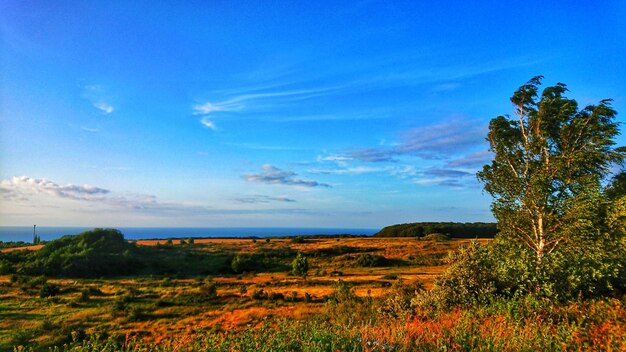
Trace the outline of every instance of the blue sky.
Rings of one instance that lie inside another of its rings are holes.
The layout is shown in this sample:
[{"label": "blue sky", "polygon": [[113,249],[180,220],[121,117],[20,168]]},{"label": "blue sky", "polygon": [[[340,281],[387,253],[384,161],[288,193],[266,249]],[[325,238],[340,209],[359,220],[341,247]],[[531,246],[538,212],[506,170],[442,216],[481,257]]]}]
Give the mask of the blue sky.
[{"label": "blue sky", "polygon": [[472,2],[448,1],[314,1],[212,1],[208,2],[126,1],[5,1],[0,4],[0,225],[115,226],[175,226],[380,227],[394,223],[418,221],[491,221],[489,202],[474,174],[490,158],[485,140],[488,121],[497,115],[513,113],[509,99],[514,90],[535,75],[545,75],[545,85],[564,82],[582,106],[612,97],[621,122],[626,114],[626,4],[622,1],[494,1]]}]

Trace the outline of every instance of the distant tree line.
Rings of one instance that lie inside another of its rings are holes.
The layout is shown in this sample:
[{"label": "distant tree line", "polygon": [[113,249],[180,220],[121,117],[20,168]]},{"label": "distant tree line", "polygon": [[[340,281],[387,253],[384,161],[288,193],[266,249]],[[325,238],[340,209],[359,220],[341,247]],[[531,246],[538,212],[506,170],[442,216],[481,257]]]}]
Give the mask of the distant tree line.
[{"label": "distant tree line", "polygon": [[488,223],[480,222],[468,223],[446,222],[417,222],[413,223],[398,224],[385,227],[373,236],[376,237],[423,237],[435,233],[447,234],[451,237],[462,238],[494,238],[498,231],[496,223]]}]

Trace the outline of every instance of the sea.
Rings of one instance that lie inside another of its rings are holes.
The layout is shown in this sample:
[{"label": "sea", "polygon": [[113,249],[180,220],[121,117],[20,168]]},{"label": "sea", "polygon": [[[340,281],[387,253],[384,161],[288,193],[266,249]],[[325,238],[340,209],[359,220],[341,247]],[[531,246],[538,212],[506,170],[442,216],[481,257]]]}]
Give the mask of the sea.
[{"label": "sea", "polygon": [[[199,238],[229,238],[256,237],[261,238],[306,235],[338,235],[342,234],[371,236],[380,230],[371,228],[277,228],[255,227],[114,227],[124,234],[125,239],[145,239],[186,238],[190,237]],[[65,235],[74,235],[94,228],[88,227],[56,227],[36,226],[36,232],[43,241],[53,240]],[[0,226],[0,241],[4,242],[15,241],[31,242],[33,238],[33,227]]]}]

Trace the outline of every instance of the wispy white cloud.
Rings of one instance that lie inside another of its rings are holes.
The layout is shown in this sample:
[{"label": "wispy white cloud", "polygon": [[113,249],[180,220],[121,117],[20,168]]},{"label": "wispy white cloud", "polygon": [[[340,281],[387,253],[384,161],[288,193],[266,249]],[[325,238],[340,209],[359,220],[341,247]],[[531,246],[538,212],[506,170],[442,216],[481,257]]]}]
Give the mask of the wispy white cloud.
[{"label": "wispy white cloud", "polygon": [[108,103],[103,101],[98,101],[100,102],[96,102],[92,105],[105,114],[110,114],[115,111],[114,107]]},{"label": "wispy white cloud", "polygon": [[241,104],[237,104],[236,102],[225,101],[223,102],[206,102],[201,104],[193,105],[192,110],[194,115],[208,115],[214,112],[227,111],[234,111],[239,110],[243,107]]},{"label": "wispy white cloud", "polygon": [[115,108],[110,102],[110,98],[106,91],[104,87],[100,85],[88,85],[83,88],[83,92],[82,96],[86,99],[91,102],[92,106],[98,110],[103,114],[108,115],[114,112]]},{"label": "wispy white cloud", "polygon": [[473,173],[464,170],[441,168],[430,168],[417,174],[412,183],[419,185],[434,185],[452,188],[466,188],[476,184],[476,180]]},{"label": "wispy white cloud", "polygon": [[[208,116],[217,116],[218,113],[235,112],[244,110],[251,110],[263,108],[267,109],[286,104],[290,102],[299,101],[326,94],[338,89],[340,87],[324,87],[320,88],[260,92],[245,93],[235,95],[220,101],[206,101],[192,106],[192,114],[195,115],[205,116],[199,121],[204,125],[215,130],[214,122],[208,119]],[[247,90],[243,87],[242,92]]]},{"label": "wispy white cloud", "polygon": [[235,198],[235,202],[236,201],[240,203],[251,204],[263,203],[278,202],[284,202],[291,203],[297,201],[293,199],[285,196],[277,196],[255,195],[251,195],[249,196],[244,196]]},{"label": "wispy white cloud", "polygon": [[348,152],[345,156],[365,162],[385,162],[394,161],[396,156],[403,155],[413,155],[427,159],[436,159],[447,158],[463,152],[484,142],[484,137],[487,133],[487,127],[484,123],[472,120],[453,119],[441,123],[410,129],[401,134],[400,142],[393,146],[389,147],[380,146],[371,148],[359,149]]},{"label": "wispy white cloud", "polygon": [[343,155],[329,154],[331,155],[318,155],[316,159],[318,163],[319,162],[333,162],[341,166],[346,166],[348,162],[354,160],[352,157],[350,157]]},{"label": "wispy white cloud", "polygon": [[84,132],[89,132],[94,133],[99,132],[99,129],[98,128],[82,127],[81,126],[81,130],[86,131]]},{"label": "wispy white cloud", "polygon": [[201,119],[200,122],[202,125],[210,129],[215,130],[216,128],[215,124],[206,117],[205,117]]},{"label": "wispy white cloud", "polygon": [[350,167],[330,169],[312,169],[308,170],[309,173],[318,174],[332,174],[339,175],[354,174],[352,175],[373,173],[388,172],[393,168],[387,167],[380,167],[358,166],[353,166],[355,167]]},{"label": "wispy white cloud", "polygon": [[262,165],[262,172],[258,174],[248,174],[243,176],[244,179],[250,182],[256,182],[268,184],[287,185],[291,186],[314,187],[331,187],[330,185],[310,180],[305,180],[297,178],[297,174],[295,172],[282,170],[269,164]]}]

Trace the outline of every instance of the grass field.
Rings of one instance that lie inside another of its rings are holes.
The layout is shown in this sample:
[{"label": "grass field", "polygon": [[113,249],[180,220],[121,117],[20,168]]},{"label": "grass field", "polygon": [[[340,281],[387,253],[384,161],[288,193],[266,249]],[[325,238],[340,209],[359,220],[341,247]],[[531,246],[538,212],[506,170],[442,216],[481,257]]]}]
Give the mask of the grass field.
[{"label": "grass field", "polygon": [[[142,276],[84,279],[54,279],[41,277],[10,275],[0,276],[0,350],[11,350],[16,346],[26,346],[26,350],[45,350],[58,345],[61,351],[388,351],[489,350],[493,351],[544,350],[626,350],[626,300],[619,297],[557,305],[530,297],[519,300],[497,300],[490,305],[437,313],[406,309],[406,300],[414,295],[414,287],[431,287],[436,276],[445,270],[447,254],[470,240],[428,240],[411,238],[308,238],[297,242],[292,239],[198,239],[192,244],[161,240],[138,241],[137,245],[163,248],[179,255],[188,251],[237,255],[257,255],[270,252],[273,267],[261,266],[260,270],[216,276],[189,276],[182,273],[171,276]],[[290,263],[297,251],[305,254],[309,263],[308,276],[304,278],[289,274]],[[383,258],[384,261],[364,261],[363,258]],[[398,316],[394,313],[404,310],[410,314]]]},{"label": "grass field", "polygon": [[[410,238],[317,238],[298,243],[288,239],[196,239],[192,246],[182,245],[176,240],[171,244],[176,247],[187,246],[199,251],[243,254],[277,252],[303,252],[308,259],[309,269],[307,278],[293,276],[288,271],[290,259],[285,259],[283,270],[272,270],[268,272],[251,272],[213,277],[131,277],[88,279],[48,279],[47,282],[59,286],[59,292],[53,296],[42,298],[38,293],[45,279],[21,278],[0,276],[0,349],[5,350],[16,344],[24,343],[49,346],[71,340],[72,332],[140,335],[155,341],[169,338],[183,332],[201,328],[216,330],[227,330],[259,325],[266,317],[307,318],[318,314],[325,309],[326,300],[334,292],[336,281],[341,280],[350,284],[357,296],[381,297],[397,279],[403,279],[407,284],[419,280],[427,286],[445,269],[444,258],[447,252],[469,240],[429,241]],[[357,264],[357,257],[366,254],[386,257],[385,266],[363,267]],[[139,246],[165,245],[166,240],[137,241]]]}]

